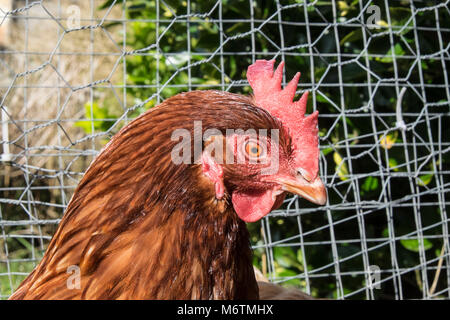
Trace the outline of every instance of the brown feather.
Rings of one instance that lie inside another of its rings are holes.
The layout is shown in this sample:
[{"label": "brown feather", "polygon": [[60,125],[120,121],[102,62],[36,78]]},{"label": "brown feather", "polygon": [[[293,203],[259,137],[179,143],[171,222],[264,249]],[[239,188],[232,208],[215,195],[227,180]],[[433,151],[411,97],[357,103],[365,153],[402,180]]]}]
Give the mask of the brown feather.
[{"label": "brown feather", "polygon": [[[220,201],[216,200],[213,185],[202,173],[200,165],[174,164],[169,156],[176,142],[170,139],[174,129],[183,128],[193,132],[193,120],[202,120],[203,129],[216,128],[225,133],[225,129],[262,129],[281,128],[280,123],[263,110],[254,106],[249,98],[239,95],[215,91],[197,91],[174,96],[142,115],[120,130],[93,162],[78,185],[59,226],[41,262],[11,297],[12,299],[258,299],[258,289],[252,266],[248,232],[244,222],[238,218],[228,200],[228,194]],[[68,277],[67,269],[73,265],[79,266],[81,273],[81,289],[69,289],[66,284]],[[282,137],[281,142],[289,146],[288,135]]]}]

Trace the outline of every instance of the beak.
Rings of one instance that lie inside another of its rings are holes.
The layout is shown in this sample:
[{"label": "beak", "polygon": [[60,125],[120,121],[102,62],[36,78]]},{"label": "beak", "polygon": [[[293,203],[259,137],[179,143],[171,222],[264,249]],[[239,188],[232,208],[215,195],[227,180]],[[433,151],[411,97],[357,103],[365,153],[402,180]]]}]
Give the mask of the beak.
[{"label": "beak", "polygon": [[277,183],[281,186],[282,190],[301,196],[309,201],[319,205],[324,205],[327,200],[327,194],[326,189],[323,183],[318,176],[314,181],[309,182],[300,175],[293,179],[289,178],[281,178],[277,179]]}]

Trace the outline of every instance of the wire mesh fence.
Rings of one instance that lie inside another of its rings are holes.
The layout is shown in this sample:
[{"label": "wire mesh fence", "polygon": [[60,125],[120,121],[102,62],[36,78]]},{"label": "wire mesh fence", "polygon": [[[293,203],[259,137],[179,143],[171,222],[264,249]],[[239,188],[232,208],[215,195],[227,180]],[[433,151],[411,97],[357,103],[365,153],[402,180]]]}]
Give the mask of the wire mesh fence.
[{"label": "wire mesh fence", "polygon": [[308,112],[319,110],[320,150],[320,174],[327,186],[329,199],[324,207],[316,207],[297,197],[287,198],[282,208],[273,212],[259,223],[249,224],[255,256],[254,263],[271,281],[298,288],[316,297],[346,299],[447,299],[450,295],[450,260],[448,207],[450,132],[449,126],[450,104],[449,68],[450,1],[288,1],[236,0],[184,1],[102,0],[76,1],[54,0],[45,1],[1,0],[0,5],[0,83],[2,142],[0,189],[0,298],[7,298],[39,261],[83,172],[112,135],[140,113],[179,92],[204,89],[216,89],[247,94],[251,92],[245,77],[246,67],[257,59],[273,59],[286,62],[284,84],[298,71],[303,72],[297,95],[310,90]]}]

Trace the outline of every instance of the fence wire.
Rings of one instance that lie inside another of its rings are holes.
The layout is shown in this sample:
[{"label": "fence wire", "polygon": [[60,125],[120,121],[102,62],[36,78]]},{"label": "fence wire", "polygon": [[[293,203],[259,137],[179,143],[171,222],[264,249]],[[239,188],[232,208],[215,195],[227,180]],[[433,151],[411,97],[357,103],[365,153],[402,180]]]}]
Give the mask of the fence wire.
[{"label": "fence wire", "polygon": [[297,197],[289,197],[282,208],[273,212],[259,223],[250,225],[256,264],[271,281],[297,287],[316,297],[344,299],[448,299],[450,295],[450,259],[448,206],[450,133],[449,128],[450,102],[449,69],[450,10],[449,1],[232,1],[132,1],[0,0],[0,96],[2,137],[0,191],[0,298],[7,298],[39,261],[83,172],[108,139],[122,126],[143,111],[178,92],[201,89],[217,89],[248,94],[249,86],[245,78],[245,66],[257,59],[286,60],[285,83],[299,70],[303,73],[297,94],[310,90],[310,110],[319,110],[320,148],[320,174],[327,186],[329,198],[326,206],[316,207]]}]

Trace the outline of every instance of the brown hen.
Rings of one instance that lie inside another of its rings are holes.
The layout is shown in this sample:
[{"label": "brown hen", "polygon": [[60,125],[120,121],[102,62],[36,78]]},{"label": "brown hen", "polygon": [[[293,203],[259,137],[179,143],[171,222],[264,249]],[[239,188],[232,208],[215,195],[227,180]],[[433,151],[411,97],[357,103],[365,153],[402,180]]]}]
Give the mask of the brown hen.
[{"label": "brown hen", "polygon": [[[256,221],[281,204],[286,191],[297,193],[316,203],[324,203],[326,196],[325,190],[317,175],[316,164],[300,166],[305,160],[298,161],[299,141],[292,131],[294,127],[285,121],[282,114],[272,112],[258,102],[258,92],[253,99],[240,95],[216,91],[196,91],[177,95],[145,113],[119,131],[91,164],[78,186],[41,262],[23,282],[10,299],[258,299],[259,291],[252,265],[249,237],[245,222]],[[175,164],[172,151],[180,146],[180,140],[174,139],[173,134],[176,129],[189,133],[189,138],[182,143],[189,145],[190,161]],[[260,161],[263,139],[267,155],[277,150],[277,169],[275,173],[261,174],[274,163]],[[207,146],[219,141],[229,148],[223,155],[206,153]],[[195,137],[209,132],[216,132],[203,141],[201,154],[195,151]],[[75,267],[79,272],[80,286],[74,287],[69,285],[72,274],[68,271]],[[249,131],[268,130],[271,134],[255,139]],[[230,155],[233,160],[245,153],[244,161],[240,163],[225,161]],[[248,156],[256,154],[259,161],[250,162]],[[229,129],[235,130],[234,135],[226,135]],[[316,147],[313,140],[306,149]],[[279,133],[274,140],[273,132]]]}]

